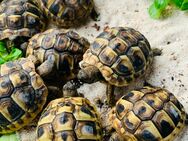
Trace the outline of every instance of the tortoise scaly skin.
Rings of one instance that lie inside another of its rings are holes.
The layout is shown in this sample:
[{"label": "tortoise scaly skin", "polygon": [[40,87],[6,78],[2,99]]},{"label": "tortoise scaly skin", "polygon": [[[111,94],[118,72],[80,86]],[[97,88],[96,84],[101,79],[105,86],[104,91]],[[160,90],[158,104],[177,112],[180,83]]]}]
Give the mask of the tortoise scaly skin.
[{"label": "tortoise scaly skin", "polygon": [[30,59],[21,58],[21,59],[15,61],[11,61],[4,64],[0,66],[0,134],[10,133],[14,131],[18,130],[26,125],[32,121],[42,109],[46,101],[46,96],[47,98],[48,91],[43,81],[39,75],[35,72],[35,67],[32,61],[28,60]]},{"label": "tortoise scaly skin", "polygon": [[33,1],[34,0],[3,0],[0,5],[0,40],[9,39],[7,40],[13,41],[7,45],[10,46],[13,44],[12,42],[14,41],[14,44],[20,44],[26,41],[31,37],[37,33],[38,33],[44,30],[45,26],[45,22],[44,15]]},{"label": "tortoise scaly skin", "polygon": [[57,141],[55,140],[62,141],[100,141],[102,140],[101,129],[100,120],[98,116],[98,114],[95,108],[86,98],[76,97],[72,97],[68,98],[62,98],[51,101],[44,111],[43,112],[38,123],[37,130],[37,141]]},{"label": "tortoise scaly skin", "polygon": [[94,4],[93,0],[55,0],[39,0],[39,5],[46,15],[48,17],[52,18],[54,23],[59,26],[68,28],[68,27],[80,25],[82,23],[86,21],[86,20],[94,9]]},{"label": "tortoise scaly skin", "polygon": [[41,66],[38,67],[37,72],[43,77],[47,76],[49,79],[49,74],[54,71],[57,71],[56,74],[60,73],[57,77],[62,79],[62,80],[66,78],[68,80],[75,78],[75,74],[77,74],[79,69],[79,62],[83,59],[83,55],[87,49],[88,49],[90,44],[86,38],[82,37],[75,32],[71,30],[57,29],[53,28],[55,29],[50,29],[42,33],[38,34],[37,34],[30,39],[27,49],[26,56],[33,55],[38,59],[41,65]]},{"label": "tortoise scaly skin", "polygon": [[80,63],[81,70],[78,74],[78,79],[84,82],[88,83],[92,83],[104,78],[109,85],[107,89],[107,95],[109,95],[107,101],[108,99],[109,103],[114,100],[109,100],[114,96],[111,96],[114,90],[113,86],[122,87],[127,86],[137,78],[139,78],[144,75],[146,71],[150,66],[152,62],[154,55],[149,43],[145,37],[139,32],[131,28],[123,27],[115,27],[111,28],[108,28],[98,36],[88,50],[84,53],[83,59]]},{"label": "tortoise scaly skin", "polygon": [[185,109],[182,105],[173,94],[166,90],[161,88],[153,87],[148,87],[148,86],[138,90],[134,90],[130,92],[117,101],[116,106],[110,111],[109,116],[109,123],[112,123],[112,127],[116,132],[120,136],[125,140],[136,141],[170,141],[174,140],[177,135],[181,132],[185,125],[186,117]]}]

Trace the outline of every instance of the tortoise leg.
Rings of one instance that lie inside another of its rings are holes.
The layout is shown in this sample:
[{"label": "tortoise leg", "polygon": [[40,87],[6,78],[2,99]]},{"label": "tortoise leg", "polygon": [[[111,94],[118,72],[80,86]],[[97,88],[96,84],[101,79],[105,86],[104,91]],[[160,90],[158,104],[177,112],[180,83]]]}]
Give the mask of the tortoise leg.
[{"label": "tortoise leg", "polygon": [[37,70],[36,70],[38,74],[42,77],[44,77],[51,73],[53,70],[55,66],[55,56],[53,55],[48,56],[48,59],[41,64],[41,65],[37,67]]},{"label": "tortoise leg", "polygon": [[144,81],[144,86],[148,86],[153,87],[151,84],[146,81]]},{"label": "tortoise leg", "polygon": [[155,49],[152,49],[154,57],[155,56],[160,56],[162,54],[162,50],[157,48],[153,48]]},{"label": "tortoise leg", "polygon": [[90,15],[93,20],[96,21],[100,21],[100,14],[94,9],[96,8],[93,8]]},{"label": "tortoise leg", "polygon": [[115,100],[114,93],[115,87],[113,85],[107,84],[106,90],[107,100],[107,104],[111,107],[113,107],[115,104]]},{"label": "tortoise leg", "polygon": [[28,42],[25,42],[20,45],[20,49],[22,50],[24,57],[26,55],[27,45],[28,47]]}]

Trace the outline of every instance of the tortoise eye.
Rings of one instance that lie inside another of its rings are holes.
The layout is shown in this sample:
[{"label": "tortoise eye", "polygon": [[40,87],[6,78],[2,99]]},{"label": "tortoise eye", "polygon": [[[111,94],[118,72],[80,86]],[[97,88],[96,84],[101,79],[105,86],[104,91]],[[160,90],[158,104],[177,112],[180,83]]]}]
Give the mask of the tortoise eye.
[{"label": "tortoise eye", "polygon": [[7,82],[3,81],[1,84],[1,86],[2,88],[6,88],[7,86]]},{"label": "tortoise eye", "polygon": [[44,133],[44,131],[43,127],[39,127],[37,131],[37,135],[39,139]]}]

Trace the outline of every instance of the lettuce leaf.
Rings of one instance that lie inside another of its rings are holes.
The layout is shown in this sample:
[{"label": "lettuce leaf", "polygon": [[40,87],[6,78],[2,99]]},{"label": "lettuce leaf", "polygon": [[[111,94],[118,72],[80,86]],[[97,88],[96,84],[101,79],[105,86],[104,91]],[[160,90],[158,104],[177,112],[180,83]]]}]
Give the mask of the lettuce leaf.
[{"label": "lettuce leaf", "polygon": [[154,0],[154,2],[149,8],[149,16],[150,14],[151,18],[158,19],[162,16],[162,12],[165,10],[168,5],[170,1],[171,0]]},{"label": "lettuce leaf", "polygon": [[23,55],[21,50],[18,49],[13,46],[12,48],[11,46],[11,52],[10,53],[7,51],[5,42],[1,41],[0,42],[0,64],[4,64],[4,63],[9,61],[18,59],[19,58],[23,56],[21,55]]},{"label": "lettuce leaf", "polygon": [[12,48],[11,52],[4,58],[6,61],[15,60],[21,57],[22,57],[22,51],[16,48]]},{"label": "lettuce leaf", "polygon": [[180,8],[182,6],[183,0],[172,0],[172,1],[176,6]]},{"label": "lettuce leaf", "polygon": [[165,11],[167,6],[171,3],[173,3],[181,10],[188,10],[188,0],[154,0],[153,4],[150,6],[148,11],[151,18],[158,19],[162,16],[163,12]]},{"label": "lettuce leaf", "polygon": [[180,8],[182,10],[188,10],[188,0],[184,0]]},{"label": "lettuce leaf", "polygon": [[0,141],[20,141],[18,135],[17,137],[16,133],[14,133],[10,134],[3,135],[0,137]]},{"label": "lettuce leaf", "polygon": [[149,13],[150,17],[156,19],[160,18],[161,14],[161,10],[157,9],[155,5],[156,4],[152,4],[149,9]]},{"label": "lettuce leaf", "polygon": [[154,0],[154,4],[156,8],[160,10],[164,10],[167,6],[169,4],[170,0]]}]

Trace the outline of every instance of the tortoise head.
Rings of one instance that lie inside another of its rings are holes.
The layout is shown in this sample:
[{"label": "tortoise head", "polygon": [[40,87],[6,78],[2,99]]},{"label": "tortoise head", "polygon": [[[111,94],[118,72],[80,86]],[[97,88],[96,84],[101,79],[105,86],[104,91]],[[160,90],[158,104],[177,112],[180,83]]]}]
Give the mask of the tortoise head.
[{"label": "tortoise head", "polygon": [[78,87],[74,81],[68,81],[63,87],[62,92],[63,90],[63,96],[66,97],[77,97],[78,96],[78,92],[77,91]]},{"label": "tortoise head", "polygon": [[96,67],[92,65],[87,64],[83,65],[85,64],[81,64],[81,69],[78,73],[77,77],[81,82],[88,83],[90,84],[98,81],[103,79],[102,75],[99,69]]}]

